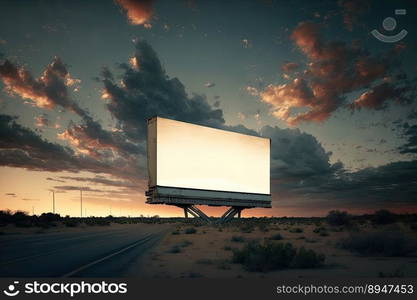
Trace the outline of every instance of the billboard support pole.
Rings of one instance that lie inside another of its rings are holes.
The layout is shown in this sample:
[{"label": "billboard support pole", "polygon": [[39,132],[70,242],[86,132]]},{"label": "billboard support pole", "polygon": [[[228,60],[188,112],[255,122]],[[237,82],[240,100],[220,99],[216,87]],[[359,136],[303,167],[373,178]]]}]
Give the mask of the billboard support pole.
[{"label": "billboard support pole", "polygon": [[[171,204],[183,209],[184,211],[185,218],[188,218],[188,214],[192,215],[194,218],[198,218],[204,221],[209,224],[213,223],[213,220],[202,211],[198,208],[193,205],[179,204]],[[231,220],[235,217],[240,218],[241,216],[241,211],[246,208],[249,208],[247,207],[231,207],[218,219],[217,223],[222,224],[227,222]]]}]

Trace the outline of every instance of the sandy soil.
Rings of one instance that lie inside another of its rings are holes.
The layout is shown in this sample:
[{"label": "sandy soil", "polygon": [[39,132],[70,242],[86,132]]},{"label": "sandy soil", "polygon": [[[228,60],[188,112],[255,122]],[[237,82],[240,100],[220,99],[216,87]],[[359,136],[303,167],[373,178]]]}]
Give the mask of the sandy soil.
[{"label": "sandy soil", "polygon": [[[397,277],[417,277],[417,256],[401,257],[364,257],[353,254],[349,251],[335,247],[338,240],[351,234],[345,229],[341,230],[322,224],[328,228],[328,236],[321,236],[313,231],[317,226],[313,224],[298,224],[286,225],[269,225],[267,233],[256,228],[251,233],[244,233],[237,227],[225,227],[220,230],[216,227],[206,226],[196,227],[198,233],[192,234],[184,234],[185,229],[191,227],[186,225],[172,225],[173,232],[178,230],[181,234],[168,234],[155,249],[147,255],[144,261],[144,268],[143,277],[152,278],[167,278],[196,277],[219,278],[292,278],[369,277],[378,277],[382,271],[386,276]],[[229,248],[238,248],[243,247],[244,243],[231,241],[233,236],[243,237],[247,240],[268,238],[277,233],[283,235],[283,240],[272,242],[290,242],[296,247],[304,247],[326,255],[325,267],[317,269],[295,269],[283,270],[265,273],[249,272],[245,271],[241,265],[231,263],[232,252]],[[394,227],[415,237],[416,233],[409,230],[404,224],[394,224],[384,230],[388,230]],[[360,232],[377,230],[368,224],[360,226]],[[291,232],[296,228],[301,228],[301,233]]]}]

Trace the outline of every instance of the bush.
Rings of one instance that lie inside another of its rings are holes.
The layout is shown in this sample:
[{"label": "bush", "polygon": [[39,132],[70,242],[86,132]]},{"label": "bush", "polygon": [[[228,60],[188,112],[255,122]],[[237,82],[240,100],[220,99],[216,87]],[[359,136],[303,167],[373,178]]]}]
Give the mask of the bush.
[{"label": "bush", "polygon": [[416,251],[417,247],[416,241],[407,237],[401,232],[372,232],[368,233],[359,233],[352,235],[349,237],[341,240],[338,244],[339,247],[361,255],[365,255],[400,256],[406,256]]},{"label": "bush", "polygon": [[301,247],[297,252],[297,253],[293,261],[293,263],[294,267],[299,268],[316,268],[321,267],[324,263],[325,258],[324,254],[318,254],[312,250],[308,249],[308,250],[303,247]]},{"label": "bush", "polygon": [[293,233],[302,233],[303,231],[303,229],[298,227],[294,228],[291,228],[289,231]]},{"label": "bush", "polygon": [[252,224],[245,224],[241,226],[240,227],[240,231],[243,233],[251,233],[253,231],[254,227]]},{"label": "bush", "polygon": [[267,224],[263,223],[262,223],[258,225],[258,229],[262,232],[267,232],[269,231],[268,226]]},{"label": "bush", "polygon": [[78,224],[77,220],[72,219],[68,218],[68,219],[66,218],[63,222],[63,224],[67,227],[77,227],[78,225]]},{"label": "bush", "polygon": [[226,251],[231,251],[232,249],[232,247],[230,246],[224,246],[223,250],[224,249]]},{"label": "bush", "polygon": [[170,234],[174,235],[178,235],[181,233],[177,230],[174,231]]},{"label": "bush", "polygon": [[327,230],[325,227],[319,226],[321,227],[317,227],[312,231],[315,233],[321,236],[328,236],[329,234],[328,235]]},{"label": "bush", "polygon": [[273,240],[282,240],[283,238],[281,234],[278,233],[273,235],[268,239]]},{"label": "bush", "polygon": [[198,264],[210,265],[213,264],[213,261],[210,259],[200,259],[195,262]]},{"label": "bush", "polygon": [[187,247],[193,244],[191,241],[187,240],[183,240],[178,246],[183,248],[186,247]]},{"label": "bush", "polygon": [[233,250],[233,254],[232,261],[243,265],[246,270],[254,272],[260,271],[261,272],[265,272],[293,267],[298,268],[315,268],[323,265],[325,257],[321,254],[317,254],[312,250],[306,250],[303,248],[297,251],[290,243],[273,243],[269,242],[261,244],[261,243],[252,241],[254,242],[247,243],[241,250]]},{"label": "bush", "polygon": [[245,240],[245,238],[241,236],[232,236],[231,241],[234,242],[244,242]]},{"label": "bush", "polygon": [[185,229],[185,234],[194,234],[198,231],[193,227],[192,227]]},{"label": "bush", "polygon": [[329,225],[336,226],[340,226],[349,225],[351,221],[351,218],[346,211],[333,210],[331,211],[330,211],[326,217],[326,220]]},{"label": "bush", "polygon": [[229,261],[223,260],[221,260],[218,264],[218,268],[222,270],[230,270],[231,268],[228,262]]},{"label": "bush", "polygon": [[382,209],[375,212],[372,218],[372,222],[375,224],[380,225],[390,224],[395,222],[396,220],[396,215],[387,210]]},{"label": "bush", "polygon": [[173,253],[174,254],[179,253],[181,252],[181,248],[178,246],[176,245],[172,247],[168,250],[169,253]]}]

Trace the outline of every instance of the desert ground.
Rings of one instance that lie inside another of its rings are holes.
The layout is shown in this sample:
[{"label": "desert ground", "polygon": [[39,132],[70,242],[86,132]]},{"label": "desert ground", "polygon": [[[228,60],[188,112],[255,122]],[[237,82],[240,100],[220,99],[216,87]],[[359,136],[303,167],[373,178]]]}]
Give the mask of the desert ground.
[{"label": "desert ground", "polygon": [[[392,278],[404,278],[417,277],[417,215],[394,215],[387,211],[381,211],[373,215],[351,216],[344,212],[335,211],[324,218],[237,218],[226,224],[219,224],[214,218],[212,224],[207,224],[198,219],[170,218],[128,218],[124,217],[88,218],[73,218],[50,214],[31,216],[20,213],[2,212],[0,226],[0,276],[41,276],[50,277],[66,275],[70,276],[165,278],[371,278],[379,277]],[[30,261],[34,267],[28,268]],[[41,259],[43,268],[39,268]]]},{"label": "desert ground", "polygon": [[[289,220],[261,226],[234,225],[214,227],[205,225],[194,227],[184,224],[173,225],[173,231],[164,238],[155,249],[146,255],[142,276],[156,278],[176,278],[191,277],[226,278],[296,278],[375,277],[417,277],[417,253],[413,252],[404,256],[377,254],[365,255],[340,248],[340,241],[359,234],[386,233],[394,237],[399,232],[411,240],[417,238],[417,232],[411,229],[407,224],[397,223],[386,225],[375,226],[368,223],[352,227],[336,226],[329,226],[322,222],[315,223]],[[288,268],[266,272],[254,272],[248,271],[240,264],[233,263],[233,251],[240,249],[249,241],[254,241],[274,243],[290,243],[297,248],[304,247],[325,255],[325,260],[323,265],[319,267],[303,269],[297,268]],[[281,236],[281,240],[273,240],[277,235]],[[194,231],[189,228],[195,228],[195,233],[186,233]]]}]

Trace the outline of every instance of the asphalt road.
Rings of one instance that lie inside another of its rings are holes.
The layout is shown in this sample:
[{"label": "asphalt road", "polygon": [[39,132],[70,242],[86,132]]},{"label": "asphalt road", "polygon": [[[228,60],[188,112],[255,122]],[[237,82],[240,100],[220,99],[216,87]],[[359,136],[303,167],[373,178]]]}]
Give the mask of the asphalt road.
[{"label": "asphalt road", "polygon": [[0,236],[0,277],[113,277],[140,276],[141,260],[144,253],[156,245],[166,232],[164,228],[152,228],[141,225],[125,225],[113,227],[66,232],[39,234],[8,234]]}]

